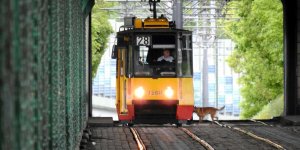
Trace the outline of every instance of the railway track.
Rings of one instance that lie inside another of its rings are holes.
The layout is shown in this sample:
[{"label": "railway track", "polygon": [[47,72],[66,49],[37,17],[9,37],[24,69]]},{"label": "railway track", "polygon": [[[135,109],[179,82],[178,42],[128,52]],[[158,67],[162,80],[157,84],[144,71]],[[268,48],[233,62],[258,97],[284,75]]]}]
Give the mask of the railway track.
[{"label": "railway track", "polygon": [[266,123],[258,120],[253,119],[249,120],[256,123],[259,123],[265,126],[268,126],[273,127],[273,125],[269,124]]},{"label": "railway track", "polygon": [[[255,139],[266,143],[274,147],[275,148],[282,150],[285,150],[285,148],[279,144],[272,141],[268,139],[257,135],[249,131],[242,129],[238,127],[233,127],[229,125],[227,125],[223,123],[221,123],[217,121],[214,121],[212,122],[222,127],[228,128],[239,132],[247,135]],[[270,126],[269,125],[262,122],[258,122],[266,126]]]},{"label": "railway track", "polygon": [[170,125],[137,125],[134,127],[117,126],[113,127],[96,127],[92,129],[93,134],[92,138],[95,142],[95,144],[91,145],[89,150],[106,149],[137,149],[141,150],[160,149],[197,149],[201,150],[226,149],[263,149],[267,150],[278,149],[300,149],[299,142],[300,138],[298,133],[300,128],[296,127],[282,127],[275,124],[272,126],[267,125],[257,122],[234,122],[222,121],[218,122],[216,121],[211,123],[207,122],[198,124],[196,123],[189,126],[177,127]]},{"label": "railway track", "polygon": [[200,143],[205,149],[210,150],[214,150],[214,149],[209,143],[202,139],[201,139],[196,135],[188,129],[186,128],[180,127],[181,131],[182,130],[187,134],[193,139]]},{"label": "railway track", "polygon": [[137,144],[137,146],[139,150],[146,150],[146,147],[141,137],[136,129],[132,127],[130,127],[130,130],[133,135],[135,140]]},{"label": "railway track", "polygon": [[[264,142],[274,147],[275,148],[282,150],[284,150],[286,149],[282,146],[266,138],[261,137],[243,129],[236,127],[231,126],[226,124],[215,121],[212,123],[214,123],[222,127],[228,128],[238,132],[240,132],[253,138],[256,140]],[[187,128],[183,127],[180,127],[175,129],[179,129],[182,131],[194,140],[200,144],[201,146],[207,150],[214,150],[213,146],[203,139],[202,139]],[[137,129],[138,128],[130,127],[130,130],[137,144],[138,149],[141,150],[145,150],[147,149],[145,144],[144,143],[142,138]],[[268,126],[270,126],[266,124],[264,124],[262,125]],[[259,121],[258,123],[260,123]]]},{"label": "railway track", "polygon": [[[207,142],[196,135],[191,131],[188,129],[183,127],[175,128],[172,127],[172,129],[176,129],[177,131],[177,129],[183,131],[183,133],[184,133],[190,137],[191,137],[191,139],[196,141],[197,142],[204,148],[207,150],[214,150],[214,148]],[[146,150],[147,148],[143,141],[142,137],[139,133],[139,131],[137,129],[140,127],[130,127],[130,130],[133,136],[139,150]]]}]

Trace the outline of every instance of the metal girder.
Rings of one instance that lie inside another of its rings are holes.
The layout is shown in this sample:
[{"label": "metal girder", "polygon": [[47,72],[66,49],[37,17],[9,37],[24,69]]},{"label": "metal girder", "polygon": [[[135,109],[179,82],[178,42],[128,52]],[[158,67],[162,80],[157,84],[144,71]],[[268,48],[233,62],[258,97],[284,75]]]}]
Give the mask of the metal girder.
[{"label": "metal girder", "polygon": [[185,28],[223,28],[226,26],[211,27],[213,26],[182,26]]},{"label": "metal girder", "polygon": [[[213,6],[209,5],[209,1],[205,0],[185,0],[182,4],[182,17],[185,22],[195,22],[196,20],[211,19],[210,17],[217,19],[224,17],[224,14],[220,14],[202,13],[200,12],[206,11],[207,9],[218,10],[222,10],[226,3],[226,1],[224,0],[213,0],[222,4],[217,6]],[[119,2],[121,6],[109,8],[102,8],[102,10],[110,11],[114,11],[117,12],[126,16],[130,14],[140,16],[142,16],[142,18],[146,18],[150,16],[151,16],[151,12],[149,10],[148,2],[143,1],[139,0],[105,0],[105,2]],[[157,7],[158,13],[166,15],[166,16],[170,20],[173,13],[175,5],[173,4],[177,1],[175,0],[161,0],[161,2],[157,4]],[[231,14],[226,14],[226,16],[233,15]],[[227,8],[230,9],[235,9],[233,8]]]}]

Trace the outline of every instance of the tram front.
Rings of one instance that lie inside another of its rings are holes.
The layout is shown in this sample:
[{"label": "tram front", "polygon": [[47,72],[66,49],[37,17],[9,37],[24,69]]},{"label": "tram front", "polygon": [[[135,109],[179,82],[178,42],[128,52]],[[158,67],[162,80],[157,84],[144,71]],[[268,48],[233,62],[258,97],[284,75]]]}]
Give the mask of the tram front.
[{"label": "tram front", "polygon": [[190,31],[174,29],[156,29],[136,30],[132,29],[119,32],[117,36],[118,40],[118,44],[115,52],[117,56],[117,108],[120,121],[128,123],[181,123],[186,121],[192,119],[193,108],[194,104],[193,91],[192,66],[192,35]]}]

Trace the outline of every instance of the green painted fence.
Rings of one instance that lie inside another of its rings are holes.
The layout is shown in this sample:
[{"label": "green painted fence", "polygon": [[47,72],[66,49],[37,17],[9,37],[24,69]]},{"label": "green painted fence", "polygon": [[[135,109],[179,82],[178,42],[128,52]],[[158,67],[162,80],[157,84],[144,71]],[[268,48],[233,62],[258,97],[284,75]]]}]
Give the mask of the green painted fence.
[{"label": "green painted fence", "polygon": [[0,150],[17,150],[68,149],[72,150],[78,148],[81,138],[82,130],[86,127],[87,115],[88,93],[88,29],[88,15],[94,3],[92,0],[0,0],[0,98]]}]

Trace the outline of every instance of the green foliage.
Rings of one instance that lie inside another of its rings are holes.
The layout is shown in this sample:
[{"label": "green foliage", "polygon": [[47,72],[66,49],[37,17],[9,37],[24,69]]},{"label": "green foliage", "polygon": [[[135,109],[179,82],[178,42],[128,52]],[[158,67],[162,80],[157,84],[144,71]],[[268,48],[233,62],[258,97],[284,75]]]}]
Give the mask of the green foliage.
[{"label": "green foliage", "polygon": [[242,109],[241,118],[251,118],[260,111],[267,104],[283,93],[283,23],[282,5],[280,0],[243,0],[239,1],[234,1],[230,2],[228,7],[235,7],[236,9],[231,10],[230,14],[235,14],[237,18],[241,18],[237,21],[231,21],[225,20],[223,22],[225,26],[225,32],[237,45],[228,60],[229,65],[233,68],[235,72],[240,73],[241,76],[238,82],[242,85],[241,92],[243,99],[240,104]]},{"label": "green foliage", "polygon": [[101,58],[104,53],[108,39],[109,35],[113,32],[113,30],[108,21],[109,13],[105,11],[101,10],[101,8],[111,7],[114,3],[106,3],[102,0],[96,0],[95,5],[93,8],[92,13],[92,76],[94,77],[96,74],[98,66],[100,63]]},{"label": "green foliage", "polygon": [[276,99],[272,101],[268,104],[264,106],[262,110],[253,117],[253,119],[272,119],[273,117],[277,117],[281,115],[283,112],[284,107],[282,106],[284,106],[284,102],[283,95],[280,96],[276,98]]}]

